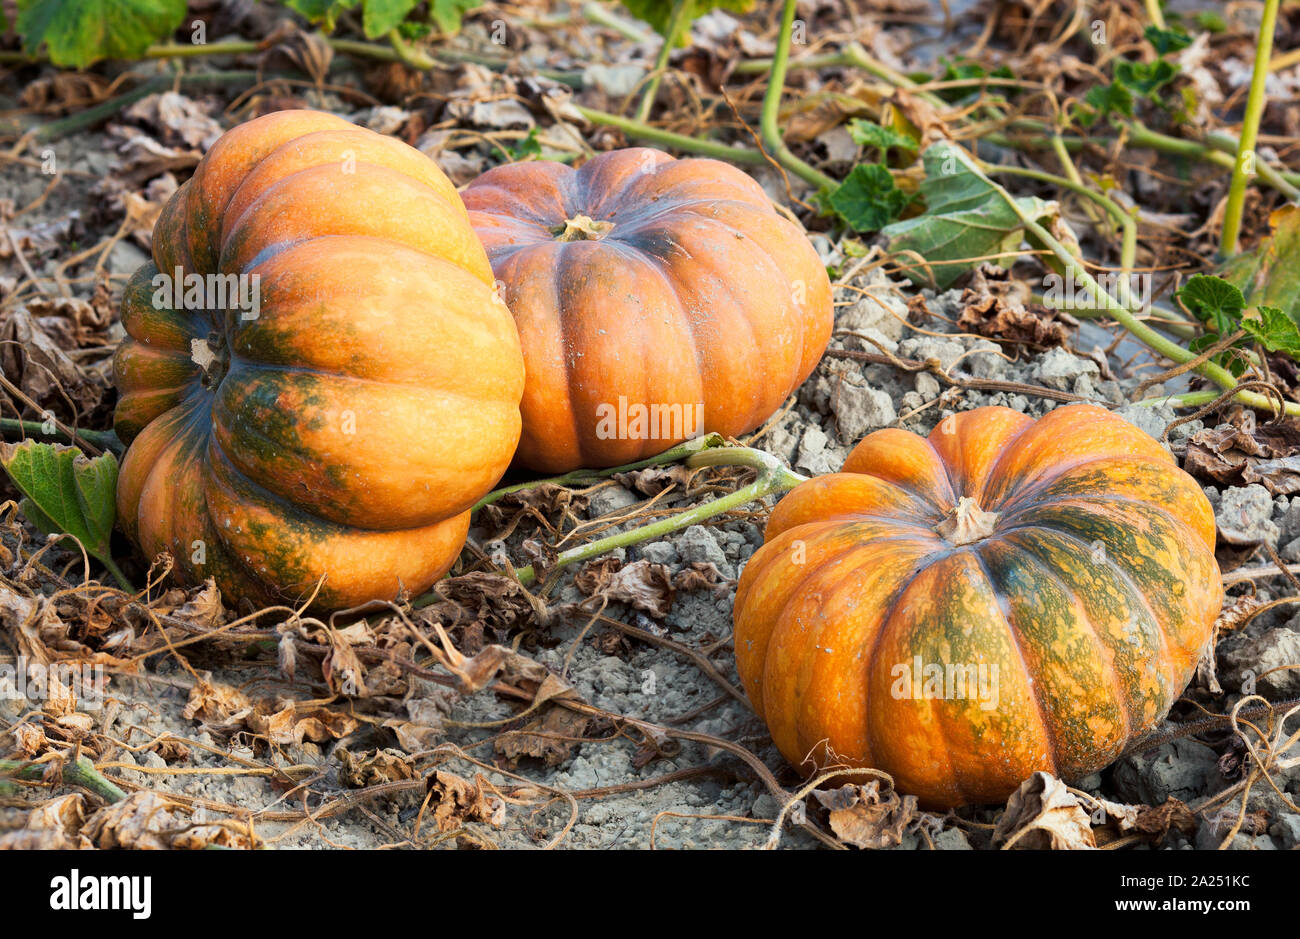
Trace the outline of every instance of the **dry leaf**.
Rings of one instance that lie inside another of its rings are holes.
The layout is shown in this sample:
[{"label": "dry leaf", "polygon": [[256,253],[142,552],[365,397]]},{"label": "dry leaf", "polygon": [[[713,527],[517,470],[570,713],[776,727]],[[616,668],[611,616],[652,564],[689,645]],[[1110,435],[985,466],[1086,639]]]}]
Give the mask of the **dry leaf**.
[{"label": "dry leaf", "polygon": [[131,793],[126,799],[100,809],[89,818],[81,832],[96,847],[102,849],[131,849],[160,850],[169,848],[172,834],[186,826],[171,810],[174,806],[154,792],[145,790]]},{"label": "dry leaf", "polygon": [[590,597],[599,597],[612,602],[626,603],[659,619],[665,618],[671,609],[675,594],[670,572],[666,566],[642,559],[626,565],[616,558],[605,558],[597,561],[588,562],[575,576],[573,585]]},{"label": "dry leaf", "polygon": [[319,705],[302,705],[286,698],[272,703],[269,699],[258,702],[246,719],[248,728],[255,733],[266,737],[269,742],[282,745],[291,744],[300,744],[305,740],[320,743],[344,737],[356,730],[360,722],[354,718],[344,714],[331,711]]},{"label": "dry leaf", "polygon": [[359,789],[375,785],[414,778],[418,775],[413,762],[405,753],[391,749],[375,750],[358,758],[344,748],[339,748],[335,753],[341,764],[338,773],[340,783],[349,788]]},{"label": "dry leaf", "polygon": [[986,263],[976,270],[961,297],[962,311],[957,322],[958,329],[984,336],[1008,340],[1041,348],[1062,346],[1069,342],[1071,329],[1078,326],[1077,321],[1065,314],[1043,308],[1031,308],[1031,294],[1026,284],[1013,278],[1008,270]]},{"label": "dry leaf", "polygon": [[24,826],[18,829],[0,833],[0,850],[71,850],[89,848],[91,844],[80,835],[84,820],[84,797],[75,793],[48,800],[33,808],[27,815]]},{"label": "dry leaf", "polygon": [[918,800],[912,795],[901,796],[891,788],[882,793],[880,780],[872,780],[862,785],[846,785],[833,790],[814,790],[813,795],[821,805],[829,810],[829,821],[833,832],[843,842],[864,849],[883,849],[897,846],[902,843],[903,831],[916,816]]},{"label": "dry leaf", "polygon": [[995,828],[993,842],[1002,846],[1029,849],[1091,849],[1096,847],[1089,816],[1063,782],[1040,770],[1025,781],[1011,797]]},{"label": "dry leaf", "polygon": [[438,770],[429,778],[428,788],[433,819],[439,831],[444,832],[461,827],[465,822],[480,821],[499,827],[505,820],[505,801],[485,790],[479,777],[472,783],[449,772]]}]

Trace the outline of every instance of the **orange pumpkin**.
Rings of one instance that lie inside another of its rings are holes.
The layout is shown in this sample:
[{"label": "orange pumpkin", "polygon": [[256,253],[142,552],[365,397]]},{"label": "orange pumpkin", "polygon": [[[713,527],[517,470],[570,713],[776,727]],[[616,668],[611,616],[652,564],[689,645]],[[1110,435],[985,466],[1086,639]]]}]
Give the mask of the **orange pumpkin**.
[{"label": "orange pumpkin", "polygon": [[824,267],[799,225],[778,214],[759,185],[736,167],[708,159],[677,159],[653,149],[635,148],[604,153],[577,169],[541,160],[495,167],[471,183],[462,195],[519,327],[528,378],[522,405],[523,429],[517,460],[523,467],[548,472],[623,464],[656,454],[688,437],[712,431],[735,436],[759,426],[812,371],[826,347],[832,326],[831,289]]},{"label": "orange pumpkin", "polygon": [[335,609],[425,588],[450,567],[464,541],[471,507],[506,470],[518,439],[523,375],[519,341],[509,314],[495,295],[490,267],[453,186],[432,162],[410,147],[325,113],[283,110],[243,124],[221,137],[162,211],[154,233],[153,261],[135,274],[125,291],[121,313],[127,336],[116,353],[116,431],[129,446],[118,481],[119,519],[146,556],[170,552],[184,581],[214,577],[224,592],[260,603],[299,600],[322,583],[316,605]]},{"label": "orange pumpkin", "polygon": [[926,439],[896,428],[872,432],[852,452],[841,471],[798,486],[777,505],[762,545],[743,571],[734,605],[737,666],[747,694],[788,761],[807,770],[836,763],[880,768],[931,808],[1004,800],[1032,772],[1043,769],[1068,779],[1100,769],[1161,718],[1186,685],[1211,632],[1224,594],[1214,554],[1215,521],[1205,494],[1157,442],[1119,417],[1092,405],[1074,405],[1053,410],[1037,422],[1008,408],[986,407],[948,417]]}]

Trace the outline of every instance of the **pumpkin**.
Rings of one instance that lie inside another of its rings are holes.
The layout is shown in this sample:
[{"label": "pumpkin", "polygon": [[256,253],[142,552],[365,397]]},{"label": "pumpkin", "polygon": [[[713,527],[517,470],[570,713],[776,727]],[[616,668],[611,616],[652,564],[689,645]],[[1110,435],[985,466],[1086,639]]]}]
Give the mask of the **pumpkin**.
[{"label": "pumpkin", "polygon": [[223,135],[164,207],[153,233],[153,259],[130,279],[120,308],[126,336],[115,354],[116,432],[128,445],[116,494],[121,525],[148,558],[167,550],[186,583],[213,577],[224,592],[262,604],[316,595],[317,607],[339,608],[424,589],[451,566],[467,534],[470,508],[506,470],[518,439],[523,378],[521,351],[510,314],[496,297],[490,267],[452,184],[428,158],[404,144],[324,113],[290,109],[255,119]]},{"label": "pumpkin", "polygon": [[709,159],[677,159],[653,149],[634,148],[602,153],[577,169],[543,160],[491,168],[461,193],[519,328],[527,374],[518,465],[547,473],[624,464],[656,454],[688,438],[712,431],[734,436],[759,426],[812,371],[828,343],[832,325],[831,291],[826,271],[800,226],[777,213],[758,183],[735,167]]},{"label": "pumpkin", "polygon": [[1210,636],[1224,595],[1214,554],[1215,516],[1202,490],[1158,443],[1122,418],[1094,405],[1072,405],[1055,409],[1036,422],[1011,408],[987,407],[949,416],[926,438],[898,429],[877,430],[855,446],[841,471],[796,486],[773,510],[762,545],[740,576],[734,609],[737,667],[747,695],[785,757],[795,765],[877,767],[930,808],[1003,801],[1030,774],[1041,769],[1070,780],[1113,762],[1127,742],[1154,726],[1185,687]]}]

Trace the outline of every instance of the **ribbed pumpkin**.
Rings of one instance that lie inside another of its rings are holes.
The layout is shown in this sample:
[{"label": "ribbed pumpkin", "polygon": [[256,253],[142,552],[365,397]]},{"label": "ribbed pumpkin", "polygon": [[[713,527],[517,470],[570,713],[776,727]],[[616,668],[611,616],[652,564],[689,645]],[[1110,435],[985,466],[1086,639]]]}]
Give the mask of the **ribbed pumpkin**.
[{"label": "ribbed pumpkin", "polygon": [[496,167],[469,184],[462,195],[519,327],[527,374],[518,464],[537,471],[560,472],[583,466],[612,466],[644,458],[706,431],[737,435],[757,427],[811,373],[826,347],[832,326],[831,291],[825,269],[801,228],[776,212],[760,186],[742,171],[716,160],[674,158],[655,149],[633,148],[601,154],[576,170],[550,161],[525,162]]},{"label": "ribbed pumpkin", "polygon": [[1056,408],[1036,422],[1008,408],[987,407],[947,417],[927,439],[896,428],[873,432],[855,447],[841,471],[799,485],[776,506],[763,545],[743,570],[734,604],[737,666],[747,694],[785,758],[805,771],[835,763],[881,768],[930,808],[1003,800],[1037,769],[1069,779],[1100,769],[1161,718],[1189,681],[1220,609],[1223,589],[1214,555],[1215,525],[1212,509],[1201,489],[1152,438],[1114,414],[1088,404]]},{"label": "ribbed pumpkin", "polygon": [[[184,581],[213,577],[226,594],[260,603],[305,598],[324,577],[317,606],[337,608],[426,588],[451,565],[467,534],[470,507],[505,471],[518,440],[523,377],[521,352],[510,314],[495,295],[490,267],[454,188],[433,162],[405,144],[324,113],[283,110],[243,124],[222,136],[164,208],[153,235],[153,261],[134,275],[125,291],[121,314],[127,335],[114,360],[119,394],[114,427],[129,446],[118,481],[119,519],[146,556],[170,551]],[[179,271],[184,278],[220,274],[246,277],[240,302],[212,303],[216,288],[172,308],[168,282]]]}]

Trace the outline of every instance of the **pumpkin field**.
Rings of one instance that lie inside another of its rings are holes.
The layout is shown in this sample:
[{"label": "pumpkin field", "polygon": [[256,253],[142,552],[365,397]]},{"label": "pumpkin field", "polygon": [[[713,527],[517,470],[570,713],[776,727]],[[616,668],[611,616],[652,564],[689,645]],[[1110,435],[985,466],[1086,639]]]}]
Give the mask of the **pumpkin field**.
[{"label": "pumpkin field", "polygon": [[1290,850],[1300,843],[1300,2],[1291,0],[125,0],[0,0],[0,849],[275,849]]}]

